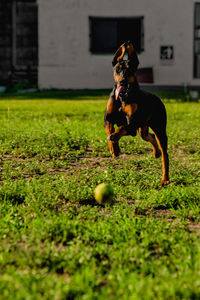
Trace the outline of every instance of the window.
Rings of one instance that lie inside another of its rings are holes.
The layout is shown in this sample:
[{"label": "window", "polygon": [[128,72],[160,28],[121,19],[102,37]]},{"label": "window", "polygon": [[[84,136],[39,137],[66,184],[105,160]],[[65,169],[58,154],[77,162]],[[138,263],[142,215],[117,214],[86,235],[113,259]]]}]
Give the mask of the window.
[{"label": "window", "polygon": [[196,78],[200,78],[200,3],[195,3],[195,9],[194,26],[194,77]]},{"label": "window", "polygon": [[107,54],[115,52],[118,47],[123,43],[129,40],[132,42],[135,47],[137,52],[140,52],[144,50],[144,17],[124,18],[111,18],[93,17],[89,17],[90,25],[90,51],[95,54]]},{"label": "window", "polygon": [[13,51],[14,55],[13,60],[13,65],[16,67],[30,66],[35,67],[38,65],[38,9],[36,1],[30,0],[26,1],[18,0],[13,8]]}]

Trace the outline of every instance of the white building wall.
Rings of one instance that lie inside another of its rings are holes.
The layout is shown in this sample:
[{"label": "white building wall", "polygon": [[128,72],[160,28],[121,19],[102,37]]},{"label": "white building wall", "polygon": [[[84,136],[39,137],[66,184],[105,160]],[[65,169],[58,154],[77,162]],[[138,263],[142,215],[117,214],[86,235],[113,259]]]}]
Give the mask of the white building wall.
[{"label": "white building wall", "polygon": [[[41,89],[46,88],[71,89],[96,88],[111,88],[113,84],[112,69],[111,63],[113,55],[99,55],[91,54],[89,50],[89,16],[110,17],[129,17],[144,16],[144,51],[139,55],[140,67],[153,67],[154,73],[154,83],[160,85],[181,85],[185,84],[196,85],[200,85],[200,79],[193,79],[193,46],[194,24],[194,4],[196,0],[119,0],[38,0],[39,8],[39,85]],[[160,45],[173,45],[175,54],[174,62],[170,65],[163,65],[160,60]]]}]

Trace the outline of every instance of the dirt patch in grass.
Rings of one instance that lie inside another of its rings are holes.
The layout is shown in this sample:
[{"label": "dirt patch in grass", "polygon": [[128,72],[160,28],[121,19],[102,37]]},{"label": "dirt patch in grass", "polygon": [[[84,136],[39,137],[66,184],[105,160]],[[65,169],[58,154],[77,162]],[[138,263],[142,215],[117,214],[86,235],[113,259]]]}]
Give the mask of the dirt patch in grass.
[{"label": "dirt patch in grass", "polygon": [[[184,227],[183,223],[182,225],[180,220],[181,219],[177,217],[171,210],[162,208],[163,209],[156,209],[143,211],[140,213],[139,213],[135,215],[149,216],[154,216],[158,221],[163,220],[168,223],[173,223],[173,226],[177,226]],[[200,222],[195,223],[195,222],[188,221],[186,224],[186,225],[190,231],[191,232],[196,232],[199,236],[200,234]]]},{"label": "dirt patch in grass", "polygon": [[171,211],[167,209],[157,209],[153,211],[153,215],[160,217],[166,217],[170,216],[171,219],[172,217],[175,218],[175,217]]},{"label": "dirt patch in grass", "polygon": [[[62,165],[54,167],[52,164],[51,159],[47,158],[47,159],[34,160],[34,158],[25,158],[13,155],[8,154],[1,156],[1,166],[6,162],[10,162],[12,170],[17,170],[21,167],[21,174],[26,178],[28,176],[32,177],[32,175],[37,174],[41,175],[45,174],[72,173],[72,174],[78,170],[100,169],[102,170],[107,169],[108,165],[112,165],[115,169],[121,169],[124,162],[134,158],[135,159],[139,159],[139,156],[134,155],[123,154],[119,157],[115,159],[111,157],[99,157],[89,156],[92,154],[88,151],[88,157],[83,156],[74,161],[69,162],[65,162],[65,158],[61,158],[56,161]],[[24,169],[35,162],[39,162],[39,166],[45,168],[42,172],[36,168],[32,172]],[[138,171],[141,169],[140,166],[135,166]]]},{"label": "dirt patch in grass", "polygon": [[[6,154],[1,157],[0,166],[0,174],[3,174],[4,170],[4,163],[8,163],[9,167],[12,171],[16,171],[16,175],[18,172],[22,176],[27,180],[31,179],[34,175],[55,174],[73,174],[80,170],[84,172],[87,172],[94,169],[101,170],[105,170],[110,166],[117,170],[122,169],[126,166],[127,161],[127,168],[129,168],[132,161],[138,160],[138,164],[134,164],[134,169],[139,172],[143,168],[140,164],[139,161],[143,155],[126,154],[122,154],[119,158],[114,159],[110,156],[106,156],[107,154],[106,152],[104,157],[94,157],[91,149],[85,154],[87,155],[79,157],[76,161],[65,161],[64,157],[57,159],[58,166],[54,167],[52,162],[50,158],[42,159],[32,158],[26,157],[24,158],[16,155]],[[172,222],[174,226],[181,226],[179,219],[172,211],[164,207],[157,207],[156,209],[144,210],[139,209],[138,212],[136,207],[135,215],[144,217],[153,216],[158,220],[163,220],[170,223]],[[200,223],[195,223],[190,221],[186,224],[191,232],[197,232],[198,235],[200,235]],[[117,200],[121,202],[126,202],[135,209],[135,199],[126,199],[118,198]],[[77,209],[81,210],[82,205],[95,205],[94,199],[89,199],[78,205]],[[64,210],[68,213],[70,208],[63,203],[59,209],[60,212]],[[103,212],[108,215],[112,213],[109,211]],[[186,154],[182,153],[184,158],[186,158]],[[1,181],[2,185],[4,182],[3,177]],[[70,205],[75,208],[76,204],[75,204]],[[12,179],[17,180],[17,176]],[[180,151],[177,155],[181,156]]]},{"label": "dirt patch in grass", "polygon": [[[164,209],[166,210],[155,210],[153,213],[159,220],[164,217],[166,222],[170,223],[173,222],[173,226],[178,226],[183,227],[183,226],[179,220],[179,218],[174,215],[170,210]],[[190,231],[191,232],[196,232],[199,236],[200,234],[200,223],[188,222],[186,225]]]},{"label": "dirt patch in grass", "polygon": [[200,223],[195,223],[189,222],[188,225],[189,230],[192,232],[194,231],[198,233],[199,236],[200,234]]}]

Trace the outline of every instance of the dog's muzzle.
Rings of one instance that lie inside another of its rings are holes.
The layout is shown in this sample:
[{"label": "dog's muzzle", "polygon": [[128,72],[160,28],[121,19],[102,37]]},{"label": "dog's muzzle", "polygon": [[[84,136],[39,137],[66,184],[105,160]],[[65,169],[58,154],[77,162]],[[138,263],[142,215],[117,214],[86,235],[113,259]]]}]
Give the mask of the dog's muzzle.
[{"label": "dog's muzzle", "polygon": [[128,95],[128,87],[126,87],[121,85],[117,87],[115,91],[115,95],[116,101],[120,96],[120,98],[125,99]]}]

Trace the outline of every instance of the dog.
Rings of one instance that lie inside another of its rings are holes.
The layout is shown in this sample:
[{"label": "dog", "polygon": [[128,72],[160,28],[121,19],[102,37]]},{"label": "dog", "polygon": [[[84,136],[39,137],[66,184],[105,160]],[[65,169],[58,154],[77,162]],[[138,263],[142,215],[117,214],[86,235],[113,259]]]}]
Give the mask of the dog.
[{"label": "dog", "polygon": [[[136,136],[137,130],[142,139],[152,144],[153,150],[153,154],[155,158],[162,156],[162,176],[161,185],[163,186],[169,184],[169,160],[167,150],[167,144],[168,144],[166,131],[167,117],[165,106],[157,96],[142,90],[137,82],[136,73],[139,63],[138,57],[134,47],[130,41],[122,44],[116,52],[112,61],[115,85],[110,95],[107,105],[104,120],[104,125],[107,135],[108,143],[110,151],[113,157],[117,157],[120,153],[119,142],[120,138],[127,135]],[[154,132],[149,134],[149,127]],[[123,59],[126,53],[128,59]],[[115,124],[118,127],[115,131]]]}]

